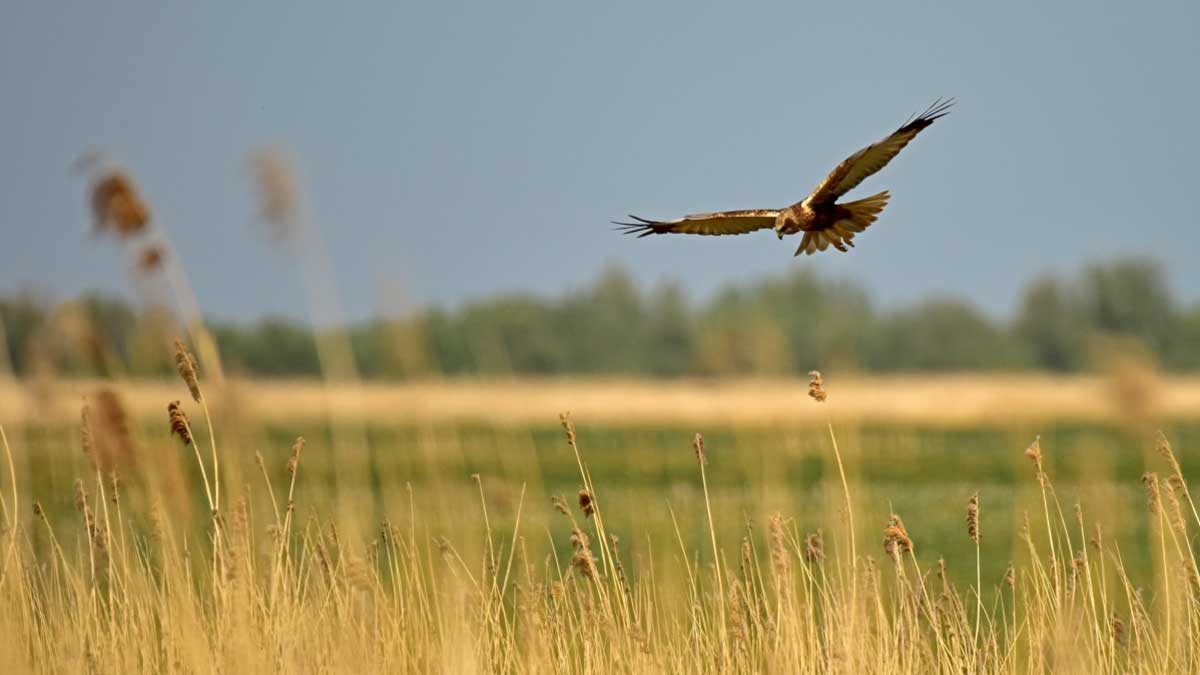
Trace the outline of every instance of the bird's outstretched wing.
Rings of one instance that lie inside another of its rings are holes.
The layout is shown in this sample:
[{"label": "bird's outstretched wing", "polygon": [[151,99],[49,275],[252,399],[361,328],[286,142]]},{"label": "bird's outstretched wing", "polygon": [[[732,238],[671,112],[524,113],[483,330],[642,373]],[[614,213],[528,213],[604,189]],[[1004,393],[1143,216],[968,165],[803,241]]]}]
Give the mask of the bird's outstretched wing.
[{"label": "bird's outstretched wing", "polygon": [[673,233],[707,235],[735,235],[774,227],[779,210],[753,209],[687,215],[679,219],[668,221],[647,220],[631,214],[629,217],[637,222],[612,222],[626,234],[636,234],[639,238],[654,234],[664,234]]},{"label": "bird's outstretched wing", "polygon": [[947,114],[954,103],[954,99],[943,100],[939,99],[922,113],[908,121],[889,136],[858,151],[839,164],[804,201],[811,206],[831,203],[855,187],[865,179],[881,169],[897,155],[916,135],[929,126],[937,119]]}]

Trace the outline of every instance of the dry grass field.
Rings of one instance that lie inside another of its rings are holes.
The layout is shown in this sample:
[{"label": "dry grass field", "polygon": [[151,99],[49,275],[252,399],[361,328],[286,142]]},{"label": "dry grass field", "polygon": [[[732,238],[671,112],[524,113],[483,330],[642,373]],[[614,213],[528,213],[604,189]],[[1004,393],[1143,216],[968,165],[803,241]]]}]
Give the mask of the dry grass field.
[{"label": "dry grass field", "polygon": [[1200,667],[1200,587],[1191,536],[1200,523],[1188,486],[1191,453],[1200,438],[1200,381],[1176,378],[1056,378],[1004,376],[826,380],[816,401],[806,381],[435,381],[402,385],[326,386],[312,382],[200,382],[194,401],[185,382],[36,382],[0,388],[4,488],[0,578],[0,667],[5,672],[918,672],[1193,672]]},{"label": "dry grass field", "polygon": [[[477,421],[511,425],[543,424],[565,410],[593,422],[757,425],[822,423],[829,414],[839,421],[944,426],[990,426],[1070,420],[1079,422],[1122,423],[1131,416],[1147,421],[1200,419],[1200,377],[1125,376],[979,375],[932,374],[919,376],[861,377],[839,380],[836,394],[821,409],[810,406],[805,383],[792,380],[722,379],[711,380],[577,379],[486,379],[452,378],[404,383],[326,384],[316,380],[229,380],[221,400],[254,419],[283,423],[331,416],[388,423],[411,422]],[[0,382],[0,422],[12,423],[40,416],[47,419],[74,417],[82,398],[113,383],[82,380],[64,380],[32,387]],[[142,418],[159,418],[166,401],[178,396],[177,383],[169,381],[136,381],[117,385],[129,414]]]}]

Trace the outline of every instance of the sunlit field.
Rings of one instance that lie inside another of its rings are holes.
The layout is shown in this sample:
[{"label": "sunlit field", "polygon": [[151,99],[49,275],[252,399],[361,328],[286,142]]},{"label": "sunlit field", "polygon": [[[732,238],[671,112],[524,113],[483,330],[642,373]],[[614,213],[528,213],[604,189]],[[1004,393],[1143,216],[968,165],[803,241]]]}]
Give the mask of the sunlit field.
[{"label": "sunlit field", "polygon": [[[8,638],[0,649],[3,671],[97,672],[304,671],[577,672],[769,670],[775,672],[1188,672],[1200,667],[1200,610],[1190,532],[1200,524],[1184,481],[1194,477],[1190,451],[1200,443],[1199,384],[1193,380],[1041,377],[825,378],[819,403],[803,381],[433,381],[416,384],[325,387],[319,383],[230,381],[218,389],[200,380],[202,406],[182,382],[43,382],[3,387],[0,421],[7,437],[4,477],[5,556],[0,622]],[[173,435],[166,404],[181,400],[191,445]],[[968,500],[978,497],[969,526]]]}]

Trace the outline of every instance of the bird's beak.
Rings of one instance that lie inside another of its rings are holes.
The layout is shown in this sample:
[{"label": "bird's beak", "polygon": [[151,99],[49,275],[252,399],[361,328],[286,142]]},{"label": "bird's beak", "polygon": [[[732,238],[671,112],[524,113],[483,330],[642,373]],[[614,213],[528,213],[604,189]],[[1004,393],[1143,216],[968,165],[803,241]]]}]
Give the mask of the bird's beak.
[{"label": "bird's beak", "polygon": [[784,233],[780,230],[776,230],[779,241],[783,239]]}]

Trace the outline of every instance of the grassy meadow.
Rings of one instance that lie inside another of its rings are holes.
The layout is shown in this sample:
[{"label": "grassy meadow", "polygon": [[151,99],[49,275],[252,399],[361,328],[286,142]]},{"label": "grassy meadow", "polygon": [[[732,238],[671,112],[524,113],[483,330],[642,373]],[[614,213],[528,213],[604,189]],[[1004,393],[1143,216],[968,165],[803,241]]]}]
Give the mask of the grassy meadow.
[{"label": "grassy meadow", "polygon": [[[194,401],[185,382],[34,381],[0,388],[0,422],[5,430],[4,557],[0,624],[10,638],[0,649],[3,672],[333,672],[375,670],[435,672],[1046,672],[1190,672],[1200,668],[1200,609],[1190,534],[1200,524],[1185,483],[1195,477],[1190,452],[1200,444],[1200,382],[1181,378],[1154,379],[944,376],[912,378],[825,380],[826,401],[817,402],[803,381],[447,380],[401,385],[325,386],[318,382],[201,381]],[[188,420],[186,446],[168,421],[167,402],[178,400]],[[970,529],[967,501],[978,496]]]}]

